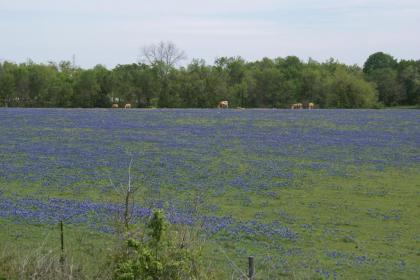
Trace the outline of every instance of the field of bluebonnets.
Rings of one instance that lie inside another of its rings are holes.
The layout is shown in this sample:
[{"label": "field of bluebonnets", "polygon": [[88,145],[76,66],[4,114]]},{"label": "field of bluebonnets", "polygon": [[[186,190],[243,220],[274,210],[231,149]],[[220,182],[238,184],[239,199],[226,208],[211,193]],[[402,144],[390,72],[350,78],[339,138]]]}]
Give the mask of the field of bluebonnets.
[{"label": "field of bluebonnets", "polygon": [[14,249],[25,251],[44,241],[59,246],[56,224],[64,219],[71,236],[66,242],[79,256],[94,255],[105,250],[107,237],[113,233],[113,221],[120,206],[115,186],[127,183],[128,167],[132,159],[131,179],[136,189],[135,218],[147,217],[153,208],[163,208],[170,222],[175,224],[200,225],[208,238],[206,253],[220,268],[246,268],[246,256],[255,255],[257,263],[257,276],[262,279],[275,279],[281,277],[312,277],[326,279],[415,279],[420,273],[420,110],[210,110],[6,109],[0,109],[0,238]]}]

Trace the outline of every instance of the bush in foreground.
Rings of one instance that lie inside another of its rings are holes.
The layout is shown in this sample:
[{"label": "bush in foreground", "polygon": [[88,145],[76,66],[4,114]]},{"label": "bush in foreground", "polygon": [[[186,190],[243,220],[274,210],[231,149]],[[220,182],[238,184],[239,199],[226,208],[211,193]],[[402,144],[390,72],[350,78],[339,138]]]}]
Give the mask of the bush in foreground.
[{"label": "bush in foreground", "polygon": [[[197,243],[197,237],[193,235],[191,229],[183,228],[176,230],[168,231],[168,224],[161,209],[154,211],[143,232],[137,233],[133,232],[126,238],[124,246],[121,251],[116,257],[113,278],[119,280],[152,279],[150,280],[167,279],[204,279],[200,266],[200,247]],[[205,279],[209,278],[207,275]]]}]

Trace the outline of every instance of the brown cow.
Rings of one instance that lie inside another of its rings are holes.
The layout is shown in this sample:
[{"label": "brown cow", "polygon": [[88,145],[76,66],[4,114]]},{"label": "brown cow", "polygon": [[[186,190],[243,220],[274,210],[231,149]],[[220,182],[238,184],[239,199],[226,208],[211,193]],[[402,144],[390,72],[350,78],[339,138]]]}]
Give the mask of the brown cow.
[{"label": "brown cow", "polygon": [[217,107],[217,108],[221,109],[230,107],[229,106],[228,101],[220,101]]},{"label": "brown cow", "polygon": [[112,103],[112,108],[119,108],[118,104],[114,103],[113,105]]}]

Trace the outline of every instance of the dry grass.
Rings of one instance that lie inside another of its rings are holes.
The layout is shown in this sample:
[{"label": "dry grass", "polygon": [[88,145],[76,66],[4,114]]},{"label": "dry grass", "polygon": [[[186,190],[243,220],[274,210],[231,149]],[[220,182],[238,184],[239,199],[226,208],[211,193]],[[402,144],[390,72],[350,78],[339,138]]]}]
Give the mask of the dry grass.
[{"label": "dry grass", "polygon": [[22,255],[7,247],[2,248],[0,255],[0,279],[37,279],[50,280],[85,279],[83,271],[81,267],[74,265],[73,260],[65,257],[62,257],[60,252],[46,249],[42,246],[25,255]]}]

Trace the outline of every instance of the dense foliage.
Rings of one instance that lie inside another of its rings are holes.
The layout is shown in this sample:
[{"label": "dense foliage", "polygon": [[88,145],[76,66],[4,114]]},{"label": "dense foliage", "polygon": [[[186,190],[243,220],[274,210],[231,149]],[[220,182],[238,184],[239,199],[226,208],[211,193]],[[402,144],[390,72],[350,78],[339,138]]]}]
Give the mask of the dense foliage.
[{"label": "dense foliage", "polygon": [[305,63],[293,56],[273,59],[265,58],[259,61],[248,62],[239,57],[218,58],[213,65],[208,65],[202,60],[193,60],[188,66],[177,68],[162,61],[123,65],[119,65],[110,70],[99,64],[92,69],[82,69],[66,62],[43,64],[36,64],[30,61],[26,63],[18,64],[6,61],[0,64],[0,106],[39,107],[111,107],[111,103],[117,103],[121,106],[129,102],[135,107],[213,108],[221,100],[229,100],[231,107],[276,108],[288,108],[292,104],[298,102],[314,102],[318,108],[370,108],[379,106],[412,105],[420,104],[420,61],[398,61],[391,56],[383,53],[377,53],[370,56],[361,70],[359,66],[350,66],[331,60],[321,64],[311,59]]},{"label": "dense foliage", "polygon": [[[199,268],[199,246],[194,245],[187,242],[184,231],[183,238],[176,238],[177,231],[172,231],[170,237],[167,229],[168,225],[162,210],[155,210],[149,219],[145,231],[140,238],[129,237],[126,241],[126,247],[122,254],[112,263],[115,267],[113,279],[118,280],[135,280],[139,279],[152,280],[165,280],[204,279],[203,275],[200,275]],[[205,279],[210,279],[210,277],[206,277]]]}]

